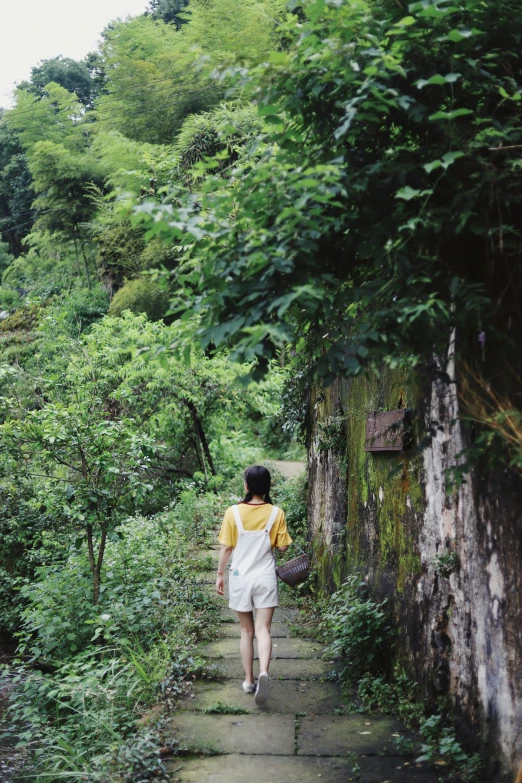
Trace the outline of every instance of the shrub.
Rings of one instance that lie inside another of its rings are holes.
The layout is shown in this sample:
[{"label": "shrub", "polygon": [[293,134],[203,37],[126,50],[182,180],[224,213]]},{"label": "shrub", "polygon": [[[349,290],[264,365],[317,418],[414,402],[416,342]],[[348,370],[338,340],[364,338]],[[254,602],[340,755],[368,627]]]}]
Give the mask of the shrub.
[{"label": "shrub", "polygon": [[213,537],[216,526],[220,521],[223,511],[223,498],[213,493],[198,492],[196,488],[192,486],[182,491],[173,509],[172,516],[178,529],[186,540],[194,542],[203,542],[208,536]]},{"label": "shrub", "polygon": [[224,169],[239,158],[242,152],[242,148],[262,130],[263,123],[259,118],[256,106],[249,104],[242,107],[229,106],[225,104],[208,112],[190,115],[185,121],[178,136],[175,147],[179,157],[179,172],[189,182],[204,170],[190,171],[197,163],[222,152],[220,168]]},{"label": "shrub", "polygon": [[37,783],[68,778],[96,783],[165,780],[160,750],[162,746],[157,706],[159,698],[170,710],[204,663],[195,654],[195,644],[215,618],[220,605],[195,582],[186,553],[196,527],[194,514],[216,507],[218,501],[213,495],[204,500],[187,493],[174,513],[168,510],[152,518],[132,517],[107,542],[106,567],[99,606],[92,606],[86,555],[73,546],[62,564],[41,568],[37,580],[25,587],[26,607],[21,649],[52,664],[50,674],[19,663],[18,672],[13,678],[9,716],[21,746],[35,751],[27,761],[27,775]]},{"label": "shrub", "polygon": [[73,290],[62,297],[61,308],[64,314],[66,324],[73,333],[77,333],[82,331],[96,321],[103,317],[108,308],[108,296],[106,291],[100,284],[92,288],[92,290],[84,289]]},{"label": "shrub", "polygon": [[4,286],[0,286],[0,310],[5,310],[9,312],[12,312],[20,306],[22,301],[19,292],[12,288]]},{"label": "shrub", "polygon": [[[436,765],[437,769],[444,766],[444,780],[456,783],[471,783],[481,779],[480,775],[482,766],[480,755],[467,753],[457,740],[453,726],[453,716],[451,712],[432,714],[427,717],[428,704],[419,697],[417,685],[402,671],[396,666],[393,679],[389,680],[382,676],[374,677],[368,674],[361,678],[358,684],[358,694],[361,704],[357,711],[393,715],[403,720],[407,728],[419,729],[421,740],[417,762],[426,762]],[[402,735],[396,737],[396,746],[399,753],[408,752],[415,748],[415,743],[410,739]]]},{"label": "shrub", "polygon": [[396,715],[409,727],[418,724],[425,714],[425,706],[419,698],[417,687],[402,670],[396,667],[393,678],[389,680],[383,676],[374,676],[367,674],[362,677],[358,684],[358,696],[360,700],[362,712],[377,713],[385,715]]},{"label": "shrub", "polygon": [[[107,543],[104,572],[99,604],[93,606],[90,570],[86,552],[72,548],[64,564],[43,566],[36,570],[36,579],[23,587],[21,593],[28,605],[23,612],[20,651],[29,653],[35,658],[61,660],[85,648],[91,643],[109,642],[136,635],[145,649],[158,632],[166,634],[183,629],[187,640],[194,631],[194,605],[203,615],[208,608],[210,600],[199,588],[191,583],[190,569],[186,560],[187,544],[176,530],[178,523],[169,513],[152,518],[134,517],[115,531],[116,538]],[[191,513],[190,521],[182,524],[194,528],[195,509],[187,505],[182,514]]]},{"label": "shrub", "polygon": [[7,243],[0,241],[0,273],[6,268],[14,261],[14,257],[9,253],[9,246]]},{"label": "shrub", "polygon": [[421,755],[417,758],[417,762],[425,761],[448,767],[450,780],[465,783],[473,783],[480,778],[482,763],[479,753],[471,755],[465,752],[461,745],[457,740],[453,728],[447,725],[442,715],[435,714],[425,719],[420,725],[420,733],[423,743],[421,747]]},{"label": "shrub", "polygon": [[275,499],[276,504],[284,509],[288,528],[292,537],[299,545],[304,547],[306,544],[307,530],[307,476],[305,470],[301,475],[286,481],[277,486],[277,491]]},{"label": "shrub", "polygon": [[343,673],[351,680],[360,677],[363,673],[374,670],[387,646],[391,641],[391,631],[384,608],[387,602],[375,603],[366,594],[367,587],[355,573],[348,577],[343,585],[329,600],[321,624],[325,639],[328,643],[327,654],[346,661],[346,667]]},{"label": "shrub", "polygon": [[135,314],[145,313],[150,320],[158,320],[162,317],[166,310],[168,305],[168,295],[160,289],[158,285],[150,281],[141,278],[137,278],[126,283],[114,296],[109,307],[108,313],[112,316],[121,316],[124,311],[129,310]]},{"label": "shrub", "polygon": [[18,310],[8,317],[0,321],[0,331],[8,332],[15,331],[29,331],[37,327],[39,307],[35,305]]}]

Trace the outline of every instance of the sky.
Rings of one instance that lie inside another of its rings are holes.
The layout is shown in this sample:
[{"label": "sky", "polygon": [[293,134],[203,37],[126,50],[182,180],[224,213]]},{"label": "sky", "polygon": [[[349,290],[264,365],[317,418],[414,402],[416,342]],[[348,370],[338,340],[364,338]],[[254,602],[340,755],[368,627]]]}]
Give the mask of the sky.
[{"label": "sky", "polygon": [[101,32],[108,22],[116,18],[142,13],[149,4],[146,0],[10,0],[0,0],[0,106],[9,107],[12,103],[10,96],[15,83],[28,79],[32,67],[43,59],[48,59],[61,55],[79,60],[95,48]]}]

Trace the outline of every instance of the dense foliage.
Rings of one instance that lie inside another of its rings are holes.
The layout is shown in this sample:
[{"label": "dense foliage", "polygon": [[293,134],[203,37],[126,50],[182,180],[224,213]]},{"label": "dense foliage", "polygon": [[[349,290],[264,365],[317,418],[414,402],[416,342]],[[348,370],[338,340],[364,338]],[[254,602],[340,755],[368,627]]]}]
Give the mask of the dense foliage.
[{"label": "dense foliage", "polygon": [[166,205],[143,205],[138,212],[151,233],[185,245],[185,254],[173,277],[179,289],[174,305],[183,310],[188,298],[205,317],[205,340],[235,345],[242,356],[272,357],[286,341],[302,344],[327,381],[337,373],[356,374],[369,362],[428,362],[434,350],[445,349],[451,328],[458,326],[458,349],[480,362],[480,334],[492,363],[517,360],[516,340],[520,332],[520,224],[517,204],[520,185],[521,30],[515,2],[422,1],[403,8],[402,3],[336,2],[304,2],[299,13],[287,17],[284,25],[285,47],[256,68],[220,71],[220,79],[234,72],[242,93],[255,99],[267,125],[252,141],[249,155],[224,176],[207,176],[194,197],[175,188]]},{"label": "dense foliage", "polygon": [[[187,690],[191,678],[202,665],[194,646],[210,632],[218,607],[192,576],[191,546],[213,527],[221,500],[218,496],[201,501],[195,489],[187,489],[170,510],[151,518],[135,517],[125,519],[106,549],[107,575],[98,606],[90,601],[90,565],[84,551],[63,545],[58,562],[54,551],[54,562],[38,568],[34,580],[21,588],[26,605],[23,613],[19,653],[26,653],[26,659],[53,663],[40,671],[29,666],[20,668],[12,681],[11,730],[35,754],[32,779],[45,780],[52,776],[95,781],[149,780],[166,779],[159,751],[162,736],[158,726],[153,732],[157,715],[141,720],[163,695],[167,706]],[[205,526],[193,526],[195,512],[204,515]]]}]

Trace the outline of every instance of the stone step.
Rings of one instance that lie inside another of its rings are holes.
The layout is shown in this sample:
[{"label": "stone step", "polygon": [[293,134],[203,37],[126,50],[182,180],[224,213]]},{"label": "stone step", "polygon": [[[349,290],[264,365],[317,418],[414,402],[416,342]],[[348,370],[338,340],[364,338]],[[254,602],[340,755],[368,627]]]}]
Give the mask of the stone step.
[{"label": "stone step", "polygon": [[166,733],[167,741],[172,737],[183,747],[196,750],[200,749],[209,752],[229,754],[251,754],[294,755],[295,725],[294,717],[289,715],[208,715],[187,711],[176,713],[172,720],[170,728]]},{"label": "stone step", "polygon": [[293,623],[297,622],[299,615],[299,609],[291,606],[279,606],[275,611],[274,616],[274,620],[275,620],[287,623]]},{"label": "stone step", "polygon": [[[236,639],[239,644],[240,631],[237,623],[222,623],[218,630],[218,637],[225,638],[231,638]],[[288,637],[288,629],[285,623],[273,622],[271,628],[271,635],[273,639],[284,638]]]},{"label": "stone step", "polygon": [[299,756],[344,756],[348,753],[370,756],[396,755],[395,736],[407,735],[403,725],[398,721],[380,716],[351,715],[347,716],[310,716],[297,718],[297,724],[294,715],[284,715],[265,712],[257,714],[204,714],[188,711],[175,714],[168,732],[182,746],[192,749],[205,749],[209,752],[243,754],[293,755],[296,749]]},{"label": "stone step", "polygon": [[221,616],[222,620],[230,622],[231,621],[235,623],[239,624],[239,619],[238,621],[237,613],[231,609],[227,606],[223,606],[221,612]]},{"label": "stone step", "polygon": [[252,713],[274,714],[294,714],[298,713],[315,714],[333,714],[344,707],[339,683],[324,683],[294,680],[272,680],[270,686],[270,697],[267,707],[262,709],[256,706],[252,695],[245,694],[242,688],[242,679],[235,679],[220,683],[203,681],[194,683],[192,695],[180,702],[179,706],[184,709],[197,710],[207,709],[219,703],[240,707]]},{"label": "stone step", "polygon": [[[272,647],[272,660],[284,658],[295,659],[301,659],[320,658],[324,652],[324,648],[316,642],[312,642],[297,638],[282,638],[273,640]],[[200,646],[199,651],[206,658],[210,659],[225,658],[240,658],[239,643],[239,638],[225,638],[212,643]],[[255,639],[254,648],[254,654],[256,659],[258,657],[257,650],[257,644]]]},{"label": "stone step", "polygon": [[[272,679],[293,680],[317,680],[330,677],[334,670],[332,664],[321,659],[302,659],[280,658],[272,661],[270,665],[270,675]],[[236,679],[244,674],[239,658],[229,658],[227,659],[215,659],[207,661],[217,678]],[[258,674],[257,662],[254,668],[254,675]]]},{"label": "stone step", "polygon": [[400,757],[377,758],[379,757],[358,758],[356,762],[360,768],[360,774],[353,774],[354,762],[350,759],[342,758],[311,758],[265,755],[229,755],[225,756],[204,757],[186,760],[175,759],[167,765],[171,771],[171,779],[185,783],[244,783],[249,780],[258,783],[352,783],[435,783],[436,778],[430,772],[419,765],[405,764]]},{"label": "stone step", "polygon": [[342,756],[349,752],[368,755],[396,755],[395,739],[400,735],[412,739],[401,722],[388,717],[360,715],[330,715],[328,716],[307,716],[299,719],[298,745],[298,754],[310,756]]},{"label": "stone step", "polygon": [[[286,624],[291,624],[297,621],[299,613],[298,609],[287,607],[277,607],[274,613],[273,621],[274,623],[278,622]],[[222,618],[227,619],[232,618],[234,622],[238,622],[237,612],[229,608],[227,604],[223,601],[223,606],[221,612]]]}]

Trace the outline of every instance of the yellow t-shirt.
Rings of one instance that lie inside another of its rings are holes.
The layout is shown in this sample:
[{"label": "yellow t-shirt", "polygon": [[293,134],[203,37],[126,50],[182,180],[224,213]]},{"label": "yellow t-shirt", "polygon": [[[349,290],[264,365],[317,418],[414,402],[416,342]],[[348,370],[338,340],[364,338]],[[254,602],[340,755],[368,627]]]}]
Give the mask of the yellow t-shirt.
[{"label": "yellow t-shirt", "polygon": [[[267,525],[273,506],[267,503],[258,504],[239,503],[239,510],[243,526],[246,531],[252,531],[263,530]],[[219,536],[219,542],[226,546],[236,547],[238,536],[238,532],[232,507],[228,507],[225,513]],[[287,530],[284,512],[280,509],[270,532],[271,546],[285,546],[291,544],[292,540]]]}]

